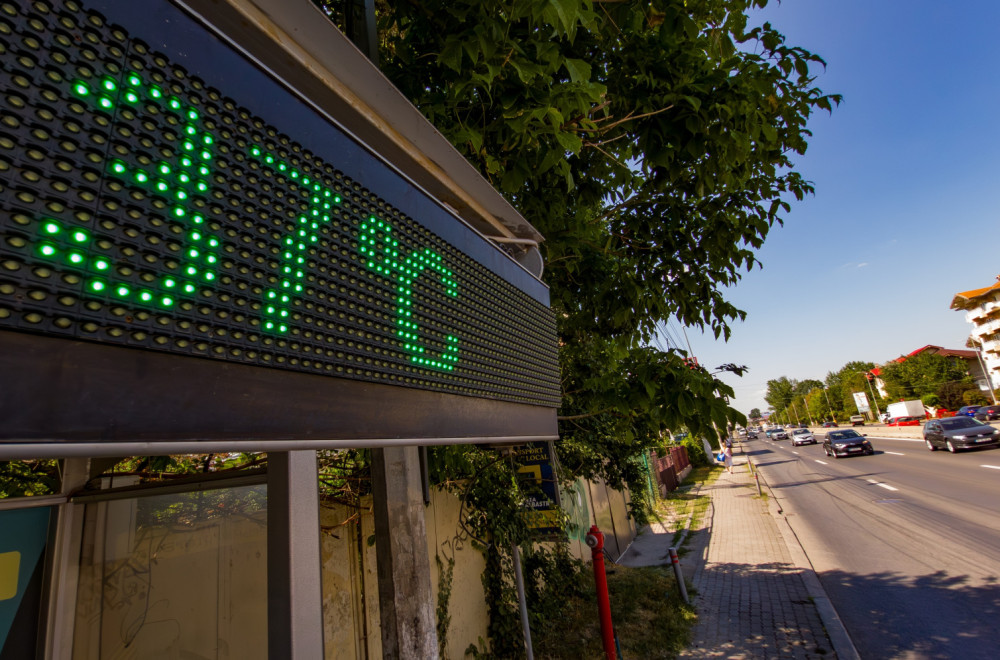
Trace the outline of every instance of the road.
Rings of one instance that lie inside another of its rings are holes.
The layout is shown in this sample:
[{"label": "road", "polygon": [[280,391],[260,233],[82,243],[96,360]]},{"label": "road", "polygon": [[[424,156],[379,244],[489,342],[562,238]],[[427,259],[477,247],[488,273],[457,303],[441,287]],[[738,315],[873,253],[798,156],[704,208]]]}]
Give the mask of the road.
[{"label": "road", "polygon": [[919,440],[879,438],[868,432],[877,455],[833,459],[825,456],[820,445],[792,447],[789,441],[753,440],[742,445],[761,469],[863,658],[1000,658],[1000,449],[954,454],[928,451]]}]

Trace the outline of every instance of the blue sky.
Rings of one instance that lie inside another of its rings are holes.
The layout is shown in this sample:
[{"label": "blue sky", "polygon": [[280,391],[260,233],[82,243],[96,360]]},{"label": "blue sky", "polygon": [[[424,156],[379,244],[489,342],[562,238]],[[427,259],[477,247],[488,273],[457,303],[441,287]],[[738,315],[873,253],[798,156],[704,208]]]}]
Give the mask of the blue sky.
[{"label": "blue sky", "polygon": [[773,230],[759,254],[764,269],[755,269],[728,293],[732,302],[748,313],[747,321],[735,324],[729,343],[689,330],[691,345],[701,364],[710,368],[729,362],[748,365],[748,374],[723,378],[737,391],[732,405],[745,413],[755,406],[765,410],[765,381],[778,377],[822,379],[851,360],[886,361],[928,344],[962,348],[970,330],[963,313],[948,309],[954,293],[991,285],[1000,271],[998,255],[1000,218],[1000,59],[995,27],[1000,24],[1000,0],[933,1],[929,0],[785,0],[762,13],[793,44],[821,55],[829,65],[816,82],[824,91],[844,94],[844,103],[829,116],[820,111],[809,124],[814,134],[806,155],[797,158],[797,169],[816,186],[816,195],[792,206],[784,226]]}]

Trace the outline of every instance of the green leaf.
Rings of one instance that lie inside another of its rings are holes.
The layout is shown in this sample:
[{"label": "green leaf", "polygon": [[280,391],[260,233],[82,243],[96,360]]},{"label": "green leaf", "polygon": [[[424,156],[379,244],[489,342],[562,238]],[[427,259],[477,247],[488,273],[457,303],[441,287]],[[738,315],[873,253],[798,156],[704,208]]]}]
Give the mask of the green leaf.
[{"label": "green leaf", "polygon": [[572,82],[586,82],[590,80],[591,74],[591,65],[580,59],[574,59],[570,58],[565,60],[564,64]]}]

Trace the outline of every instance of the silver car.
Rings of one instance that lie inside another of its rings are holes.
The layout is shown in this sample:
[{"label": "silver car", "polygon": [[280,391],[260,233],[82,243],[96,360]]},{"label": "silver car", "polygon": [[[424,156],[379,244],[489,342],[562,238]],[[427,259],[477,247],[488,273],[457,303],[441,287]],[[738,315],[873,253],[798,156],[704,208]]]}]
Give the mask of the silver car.
[{"label": "silver car", "polygon": [[797,429],[792,432],[791,440],[793,446],[798,446],[808,444],[816,444],[817,441],[813,434],[807,429]]}]

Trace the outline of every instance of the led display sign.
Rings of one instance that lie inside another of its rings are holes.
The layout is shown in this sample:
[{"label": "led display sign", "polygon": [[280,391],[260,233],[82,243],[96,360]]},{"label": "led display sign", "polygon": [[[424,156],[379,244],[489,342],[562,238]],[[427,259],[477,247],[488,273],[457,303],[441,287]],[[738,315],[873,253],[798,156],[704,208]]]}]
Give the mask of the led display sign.
[{"label": "led display sign", "polygon": [[[40,1],[0,4],[0,330],[15,330],[549,407],[559,404],[554,321],[540,286],[522,286],[523,273],[484,240],[304,103],[167,3],[132,2],[157,8],[149,24],[121,25],[83,3]],[[196,50],[202,59],[197,71],[178,62],[177,52]],[[184,44],[171,47],[174,34],[183,34]]]}]

